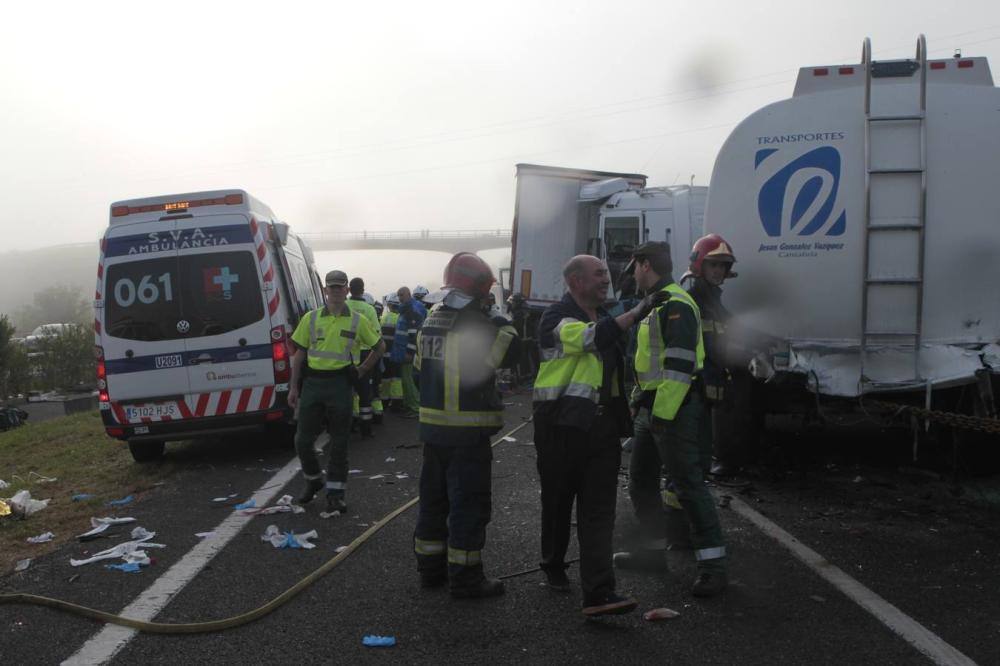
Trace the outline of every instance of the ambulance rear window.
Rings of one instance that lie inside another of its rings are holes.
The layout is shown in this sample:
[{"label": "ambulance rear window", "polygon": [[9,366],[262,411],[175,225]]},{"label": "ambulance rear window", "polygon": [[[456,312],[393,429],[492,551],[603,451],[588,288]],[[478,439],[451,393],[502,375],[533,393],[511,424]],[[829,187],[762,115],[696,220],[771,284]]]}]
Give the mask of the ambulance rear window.
[{"label": "ambulance rear window", "polygon": [[142,260],[111,265],[107,271],[106,332],[110,336],[139,341],[156,341],[219,335],[259,321],[264,315],[262,295],[254,256],[248,251],[236,251]]}]

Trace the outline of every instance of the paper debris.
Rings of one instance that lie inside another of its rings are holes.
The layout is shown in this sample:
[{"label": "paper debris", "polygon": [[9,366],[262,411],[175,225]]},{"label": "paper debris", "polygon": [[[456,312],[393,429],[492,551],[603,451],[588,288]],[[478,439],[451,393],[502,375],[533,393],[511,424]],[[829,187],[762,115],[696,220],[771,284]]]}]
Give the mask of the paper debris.
[{"label": "paper debris", "polygon": [[32,558],[26,558],[18,561],[14,569],[15,572],[19,572],[27,570],[30,566],[32,562]]},{"label": "paper debris", "polygon": [[647,621],[653,621],[673,619],[679,617],[681,614],[668,608],[655,608],[643,614],[643,619]]},{"label": "paper debris", "polygon": [[396,462],[396,458],[392,457],[387,457],[385,460],[386,463]]},{"label": "paper debris", "polygon": [[195,536],[201,538],[205,538],[214,536],[217,533],[214,531],[207,531],[209,532],[204,532],[196,533]]},{"label": "paper debris", "polygon": [[51,499],[39,500],[32,499],[29,490],[21,490],[9,499],[9,507],[14,514],[27,517],[47,507]]},{"label": "paper debris", "polygon": [[27,542],[33,544],[39,544],[47,542],[52,540],[55,535],[51,532],[45,532],[45,533],[32,537],[26,539]]},{"label": "paper debris", "polygon": [[127,524],[135,521],[136,519],[131,517],[117,518],[108,517],[102,518],[91,517],[91,522],[93,529],[83,534],[77,536],[78,539],[85,540],[88,538],[93,537],[105,531],[112,525]]},{"label": "paper debris", "polygon": [[266,528],[265,534],[261,536],[261,541],[270,542],[274,548],[309,549],[315,548],[315,544],[309,542],[319,536],[315,529],[302,534],[295,534],[294,532],[282,533],[276,525],[271,525]]},{"label": "paper debris", "polygon": [[350,471],[349,469],[349,474],[359,474],[363,471],[360,469],[351,469]]},{"label": "paper debris", "polygon": [[511,442],[515,442],[518,440],[517,439],[511,436],[504,436],[501,441]]},{"label": "paper debris", "polygon": [[373,476],[368,477],[370,481],[371,480],[374,480],[379,479],[384,477],[384,475],[382,474],[378,474]]}]

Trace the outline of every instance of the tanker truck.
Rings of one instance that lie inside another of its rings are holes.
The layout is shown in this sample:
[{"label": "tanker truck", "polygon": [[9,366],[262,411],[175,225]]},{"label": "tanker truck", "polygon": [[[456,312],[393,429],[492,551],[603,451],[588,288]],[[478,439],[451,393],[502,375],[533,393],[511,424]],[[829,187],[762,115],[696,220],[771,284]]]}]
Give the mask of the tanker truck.
[{"label": "tanker truck", "polygon": [[[798,386],[808,397],[837,396],[853,403],[890,398],[927,408],[971,410],[992,416],[993,371],[1000,368],[1000,173],[1000,91],[994,85],[987,60],[978,56],[928,60],[925,38],[920,35],[914,58],[872,61],[870,40],[863,41],[861,63],[801,67],[792,97],[766,106],[740,122],[723,144],[713,168],[705,214],[705,231],[720,233],[737,251],[739,277],[727,282],[725,300],[743,326],[761,333],[768,343],[753,354],[752,373],[773,386]],[[960,385],[969,398],[962,406],[943,397]]]}]

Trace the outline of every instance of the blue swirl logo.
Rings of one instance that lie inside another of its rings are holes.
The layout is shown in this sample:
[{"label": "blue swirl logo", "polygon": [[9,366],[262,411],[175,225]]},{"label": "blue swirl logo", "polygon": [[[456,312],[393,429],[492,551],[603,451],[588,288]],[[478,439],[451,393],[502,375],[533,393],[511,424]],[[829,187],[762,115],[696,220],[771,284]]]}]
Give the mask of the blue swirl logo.
[{"label": "blue swirl logo", "polygon": [[[758,213],[765,232],[771,237],[793,235],[802,237],[815,235],[832,236],[842,236],[846,229],[846,210],[835,210],[840,185],[841,159],[839,151],[832,146],[822,146],[803,154],[775,172],[761,187],[758,197]],[[757,151],[755,158],[756,170],[779,149],[770,148]]]}]

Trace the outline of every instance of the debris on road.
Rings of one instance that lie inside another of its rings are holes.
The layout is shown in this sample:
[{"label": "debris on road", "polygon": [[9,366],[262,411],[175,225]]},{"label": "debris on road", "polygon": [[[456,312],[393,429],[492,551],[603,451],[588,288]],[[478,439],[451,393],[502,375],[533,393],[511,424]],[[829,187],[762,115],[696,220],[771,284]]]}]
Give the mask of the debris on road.
[{"label": "debris on road", "polygon": [[70,564],[75,567],[106,559],[114,559],[121,558],[128,562],[136,562],[147,565],[150,561],[143,548],[166,548],[165,544],[153,543],[149,541],[155,536],[155,532],[150,532],[142,527],[135,527],[131,534],[133,540],[122,543],[82,560],[70,559]]},{"label": "debris on road", "polygon": [[134,496],[131,494],[127,495],[127,496],[117,500],[113,500],[108,502],[108,506],[112,506],[117,507],[126,505],[134,501]]},{"label": "debris on road", "polygon": [[363,645],[370,647],[390,647],[396,645],[396,640],[394,636],[367,635],[363,637]]},{"label": "debris on road", "polygon": [[26,558],[18,561],[14,569],[15,572],[21,572],[27,570],[30,566],[32,562],[32,558]]},{"label": "debris on road", "polygon": [[369,480],[374,480],[379,479],[384,477],[384,474],[378,474],[369,477],[368,476]]},{"label": "debris on road", "polygon": [[0,490],[2,490],[7,488],[11,485],[9,483],[1,479],[0,480]]},{"label": "debris on road", "polygon": [[105,568],[111,570],[117,570],[128,573],[135,573],[141,571],[141,565],[137,562],[128,562],[126,563],[105,565]]},{"label": "debris on road", "polygon": [[32,537],[26,539],[27,542],[33,544],[39,544],[47,542],[52,540],[55,535],[51,532],[45,532],[45,533]]},{"label": "debris on road", "polygon": [[135,522],[136,519],[132,517],[117,518],[109,517],[100,518],[92,517],[91,522],[93,529],[76,537],[79,541],[84,541],[98,537],[103,532],[113,525],[125,524]]},{"label": "debris on road", "polygon": [[327,519],[331,517],[339,516],[342,514],[338,509],[334,511],[330,512],[323,511],[319,513],[321,519]]},{"label": "debris on road", "polygon": [[8,500],[11,511],[15,514],[26,518],[43,509],[46,508],[51,499],[40,500],[32,499],[29,490],[21,490]]},{"label": "debris on road", "polygon": [[252,498],[245,502],[235,505],[233,509],[239,510],[243,510],[257,507],[256,506],[256,500]]},{"label": "debris on road", "polygon": [[243,515],[271,515],[277,513],[283,513],[287,512],[296,513],[301,513],[305,512],[305,508],[293,503],[292,495],[284,495],[277,501],[275,505],[263,508],[253,508],[241,511]]},{"label": "debris on road", "polygon": [[643,619],[647,621],[654,621],[674,619],[680,616],[680,613],[668,608],[662,607],[648,611],[643,614]]},{"label": "debris on road", "polygon": [[274,548],[309,549],[315,548],[315,545],[309,541],[318,537],[318,533],[314,530],[298,535],[293,532],[282,533],[276,525],[271,525],[266,528],[265,532],[261,537],[261,541],[270,542]]},{"label": "debris on road", "polygon": [[72,496],[70,501],[76,502],[85,501],[93,498],[95,495],[88,493],[80,493]]},{"label": "debris on road", "polygon": [[351,469],[350,471],[349,469],[349,474],[358,474],[362,473],[362,470],[360,469]]},{"label": "debris on road", "polygon": [[387,457],[385,460],[386,463],[395,462],[396,462],[396,458],[394,457]]},{"label": "debris on road", "polygon": [[518,440],[517,439],[511,436],[505,436],[501,438],[501,441],[511,442],[515,442]]},{"label": "debris on road", "polygon": [[59,480],[55,477],[47,477],[36,472],[32,471],[27,475],[30,481],[33,477],[35,483],[50,483]]},{"label": "debris on road", "polygon": [[201,538],[206,538],[214,536],[217,533],[214,531],[206,531],[208,532],[204,532],[196,533],[195,536]]},{"label": "debris on road", "polygon": [[236,497],[237,497],[238,493],[234,493],[230,495],[223,497],[217,497],[210,500],[213,502],[226,502]]}]

